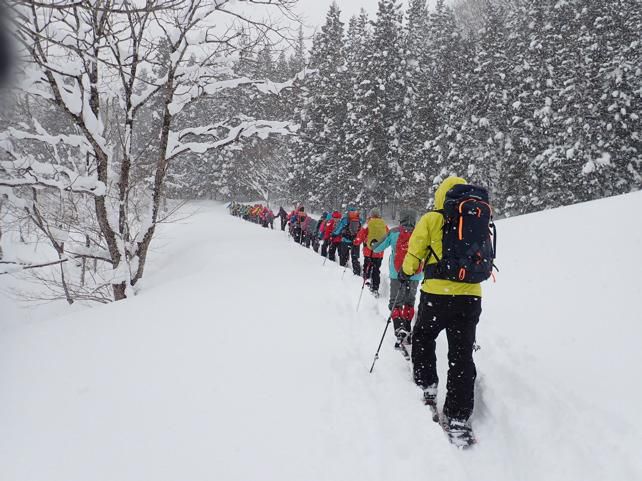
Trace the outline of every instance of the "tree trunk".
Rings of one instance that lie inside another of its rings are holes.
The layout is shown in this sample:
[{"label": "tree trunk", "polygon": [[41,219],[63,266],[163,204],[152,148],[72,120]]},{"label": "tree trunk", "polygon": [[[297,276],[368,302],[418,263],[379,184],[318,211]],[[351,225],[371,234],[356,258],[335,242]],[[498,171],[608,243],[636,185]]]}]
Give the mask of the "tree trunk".
[{"label": "tree trunk", "polygon": [[[136,272],[131,280],[132,287],[143,277],[148,250],[155,231],[158,215],[163,194],[164,181],[166,176],[169,165],[169,161],[167,157],[167,149],[171,125],[172,116],[169,110],[169,106],[173,97],[172,93],[174,88],[172,80],[169,80],[166,89],[165,105],[160,140],[159,155],[156,166],[152,198],[152,206],[151,221],[142,241],[138,243],[136,254],[138,261]],[[174,71],[168,72],[168,78],[172,78]]]}]

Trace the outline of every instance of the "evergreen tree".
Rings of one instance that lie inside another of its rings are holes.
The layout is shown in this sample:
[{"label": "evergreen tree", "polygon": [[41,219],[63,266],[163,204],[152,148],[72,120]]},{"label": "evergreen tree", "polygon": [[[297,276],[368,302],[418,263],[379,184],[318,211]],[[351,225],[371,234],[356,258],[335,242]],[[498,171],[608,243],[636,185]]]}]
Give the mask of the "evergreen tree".
[{"label": "evergreen tree", "polygon": [[360,80],[355,93],[355,100],[361,103],[359,110],[363,113],[358,122],[357,128],[352,134],[363,139],[365,147],[362,158],[361,189],[354,200],[361,205],[382,205],[395,202],[399,197],[402,175],[400,160],[401,128],[403,113],[403,102],[405,95],[405,85],[404,58],[400,4],[397,0],[379,0],[377,19],[373,24],[372,47],[368,52],[362,78]]},{"label": "evergreen tree", "polygon": [[291,185],[302,201],[307,200],[318,206],[339,205],[344,202],[345,185],[351,180],[345,176],[343,153],[345,137],[343,126],[345,122],[347,97],[344,49],[344,25],[340,18],[340,9],[334,2],[328,12],[325,24],[315,38],[311,55],[311,65],[317,72],[306,85],[304,105],[300,112],[301,126],[295,160],[290,169]]},{"label": "evergreen tree", "polygon": [[289,67],[290,77],[292,77],[300,72],[305,68],[306,64],[306,56],[305,39],[302,26],[300,26],[296,44],[294,52],[289,59]]},{"label": "evergreen tree", "polygon": [[495,204],[501,205],[501,173],[503,165],[511,160],[513,144],[510,131],[511,101],[509,85],[510,75],[513,65],[507,54],[508,46],[504,9],[487,0],[481,12],[482,27],[475,39],[475,48],[474,71],[469,72],[468,94],[466,104],[470,112],[460,133],[464,153],[471,163],[467,174],[472,182],[487,186],[493,195]]},{"label": "evergreen tree", "polygon": [[266,44],[259,52],[257,57],[256,64],[256,78],[274,79],[274,77],[276,68],[273,59],[270,45]]},{"label": "evergreen tree", "polygon": [[471,41],[464,42],[452,11],[443,0],[439,0],[434,11],[430,15],[428,30],[429,52],[427,62],[429,73],[426,87],[428,92],[424,99],[431,115],[425,120],[432,137],[428,142],[428,155],[434,159],[433,183],[427,201],[431,203],[433,190],[448,175],[467,175],[470,163],[462,149],[460,134],[469,115],[466,96],[469,92],[466,83],[470,78],[475,47]]},{"label": "evergreen tree", "polygon": [[602,0],[590,1],[580,0],[575,2],[579,20],[573,43],[581,47],[583,62],[578,62],[571,93],[574,116],[567,122],[575,128],[568,141],[575,141],[568,152],[568,156],[574,158],[574,177],[580,181],[574,197],[578,200],[586,200],[630,191],[641,186],[642,162],[641,158],[642,106],[642,42],[640,35],[642,24],[642,7],[639,1],[631,0],[608,1]]},{"label": "evergreen tree", "polygon": [[425,144],[431,137],[431,133],[428,129],[431,113],[427,100],[426,102],[429,71],[427,67],[429,56],[428,51],[429,45],[427,36],[428,22],[428,11],[425,0],[410,0],[405,28],[403,66],[405,70],[405,80],[406,88],[403,103],[403,115],[401,121],[401,133],[400,160],[402,175],[400,180],[399,201],[409,202],[418,206],[425,204],[425,200],[429,194],[429,190],[426,186],[428,175],[434,168],[426,151]]},{"label": "evergreen tree", "polygon": [[285,52],[281,51],[277,60],[273,77],[273,80],[283,82],[287,80],[293,76],[290,70],[290,65],[287,59]]},{"label": "evergreen tree", "polygon": [[345,144],[344,159],[347,173],[353,181],[346,185],[346,197],[353,202],[360,197],[364,187],[364,160],[368,145],[367,140],[362,134],[366,127],[364,123],[367,106],[362,90],[363,86],[369,84],[366,75],[367,60],[372,48],[372,33],[367,13],[362,9],[359,16],[355,16],[350,19],[346,42],[346,65],[349,100],[344,128],[345,134]]}]

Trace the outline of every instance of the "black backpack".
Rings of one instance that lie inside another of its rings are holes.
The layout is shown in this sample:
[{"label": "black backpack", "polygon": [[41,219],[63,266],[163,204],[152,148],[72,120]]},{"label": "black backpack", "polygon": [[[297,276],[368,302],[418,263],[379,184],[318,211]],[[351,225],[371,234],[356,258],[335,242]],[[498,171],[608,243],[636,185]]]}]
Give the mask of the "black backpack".
[{"label": "black backpack", "polygon": [[491,277],[494,266],[494,261],[496,254],[496,230],[493,220],[488,191],[484,188],[472,185],[462,184],[455,186],[447,192],[443,210],[435,211],[441,213],[444,217],[442,248],[442,259],[438,258],[434,251],[430,249],[428,261],[432,255],[438,260],[436,264],[426,264],[425,273],[425,278],[442,279],[468,283],[479,283]]}]

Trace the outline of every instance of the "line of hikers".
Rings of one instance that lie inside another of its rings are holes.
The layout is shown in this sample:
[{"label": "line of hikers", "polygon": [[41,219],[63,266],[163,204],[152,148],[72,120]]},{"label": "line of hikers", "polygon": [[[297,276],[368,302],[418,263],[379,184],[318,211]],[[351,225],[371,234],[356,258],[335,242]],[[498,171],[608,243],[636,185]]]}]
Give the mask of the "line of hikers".
[{"label": "line of hikers", "polygon": [[233,201],[228,207],[232,215],[243,218],[245,220],[262,225],[261,227],[274,229],[275,213],[268,207],[260,204],[248,205],[241,204]]},{"label": "line of hikers", "polygon": [[[282,206],[276,216],[281,219],[281,230],[287,230],[294,241],[335,262],[338,252],[339,264],[347,269],[349,258],[354,276],[360,276],[373,294],[378,297],[381,278],[381,267],[386,249],[390,248],[389,265],[390,292],[389,307],[396,337],[395,347],[399,349],[412,344],[411,358],[415,383],[423,389],[424,403],[436,408],[438,378],[436,366],[436,337],[445,329],[449,345],[447,393],[442,415],[450,429],[471,432],[469,419],[473,411],[476,370],[473,358],[477,325],[481,312],[481,282],[492,276],[496,246],[496,238],[487,189],[471,185],[460,177],[449,177],[437,188],[433,209],[417,220],[417,212],[411,209],[401,209],[398,226],[391,228],[386,224],[378,208],[371,208],[366,219],[358,208],[348,207],[344,213],[338,211],[326,212],[318,219],[309,216],[302,205],[288,213]],[[230,211],[249,220],[260,219],[261,206],[255,205],[249,215],[238,205]],[[416,294],[421,283],[421,298],[414,326]],[[364,255],[363,270],[360,264],[360,250]]]}]

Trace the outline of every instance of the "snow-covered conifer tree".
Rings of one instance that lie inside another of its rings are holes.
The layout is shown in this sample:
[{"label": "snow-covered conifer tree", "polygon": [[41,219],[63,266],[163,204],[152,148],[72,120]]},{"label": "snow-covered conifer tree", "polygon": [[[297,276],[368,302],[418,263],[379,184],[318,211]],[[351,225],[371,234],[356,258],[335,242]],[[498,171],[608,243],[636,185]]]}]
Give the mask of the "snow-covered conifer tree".
[{"label": "snow-covered conifer tree", "polygon": [[340,205],[344,201],[345,183],[351,181],[343,175],[344,164],[343,157],[345,136],[343,129],[346,113],[347,94],[344,49],[344,25],[340,17],[340,10],[337,4],[333,3],[330,8],[324,25],[315,38],[311,54],[310,65],[315,72],[306,84],[304,93],[305,99],[299,113],[301,124],[295,158],[289,168],[289,183],[294,193],[300,197],[300,201],[307,200],[318,206]]}]

